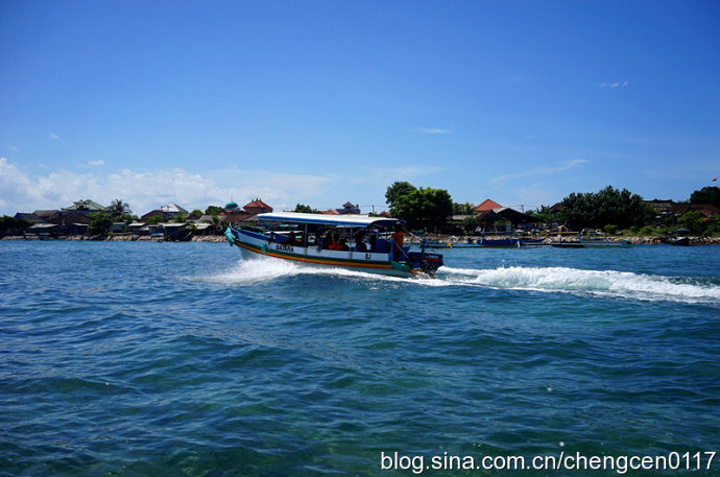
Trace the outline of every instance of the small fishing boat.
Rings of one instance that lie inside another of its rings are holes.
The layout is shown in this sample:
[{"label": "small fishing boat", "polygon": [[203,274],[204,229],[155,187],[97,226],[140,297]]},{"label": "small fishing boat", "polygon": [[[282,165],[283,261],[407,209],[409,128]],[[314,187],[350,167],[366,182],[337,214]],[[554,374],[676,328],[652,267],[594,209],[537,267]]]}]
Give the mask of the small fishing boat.
[{"label": "small fishing boat", "polygon": [[485,247],[514,248],[520,248],[534,246],[539,246],[544,244],[544,239],[532,239],[519,237],[492,239],[488,239],[483,236],[475,242],[480,246]]},{"label": "small fishing boat", "polygon": [[584,239],[579,233],[576,241],[563,241],[561,238],[559,241],[550,243],[552,246],[558,248],[611,248],[628,247],[631,243],[627,240],[623,240],[611,241],[608,237],[600,238],[594,238]]},{"label": "small fishing boat", "polygon": [[671,238],[667,238],[665,241],[666,244],[678,246],[689,246],[690,244],[690,238],[688,237],[673,237]]},{"label": "small fishing boat", "polygon": [[559,248],[584,248],[584,244],[580,242],[553,242],[550,244],[552,247]]},{"label": "small fishing boat", "polygon": [[665,243],[670,245],[681,246],[690,246],[690,237],[687,235],[691,234],[691,230],[684,228],[680,228],[670,232],[670,236],[665,239]]},{"label": "small fishing boat", "polygon": [[627,240],[623,240],[611,241],[607,238],[586,239],[580,238],[580,243],[585,247],[598,247],[602,248],[609,247],[628,247],[631,243]]},{"label": "small fishing boat", "polygon": [[[443,255],[426,252],[426,244],[421,242],[419,251],[411,251],[407,245],[394,253],[394,242],[389,233],[403,222],[397,219],[384,217],[371,217],[363,215],[330,215],[285,212],[259,214],[257,218],[262,226],[258,229],[227,227],[225,234],[230,245],[238,246],[244,258],[266,256],[308,264],[339,267],[398,276],[434,276],[439,267],[443,265]],[[329,234],[341,237],[340,243],[349,242],[341,249],[329,249]]]}]

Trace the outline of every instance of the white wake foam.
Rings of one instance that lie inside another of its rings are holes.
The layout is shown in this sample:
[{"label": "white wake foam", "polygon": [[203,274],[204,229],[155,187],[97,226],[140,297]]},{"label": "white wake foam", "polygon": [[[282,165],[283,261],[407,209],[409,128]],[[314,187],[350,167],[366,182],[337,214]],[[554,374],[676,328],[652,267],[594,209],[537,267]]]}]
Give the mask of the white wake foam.
[{"label": "white wake foam", "polygon": [[562,267],[503,267],[492,269],[457,269],[444,267],[441,271],[445,280],[461,284],[471,284],[497,288],[569,293],[655,301],[703,302],[716,303],[720,302],[720,287],[716,285],[706,285],[686,279],[610,270],[586,270]]},{"label": "white wake foam", "polygon": [[601,296],[613,298],[652,301],[672,301],[690,303],[720,303],[720,285],[704,284],[696,280],[609,270],[586,270],[562,267],[502,267],[491,269],[469,269],[442,267],[435,279],[402,278],[336,267],[306,265],[268,257],[256,259],[241,260],[228,270],[212,275],[194,278],[195,280],[210,283],[239,286],[254,285],[289,277],[305,275],[319,275],[371,281],[375,283],[390,282],[426,287],[484,287],[500,289],[523,290],[576,294],[586,296]]}]

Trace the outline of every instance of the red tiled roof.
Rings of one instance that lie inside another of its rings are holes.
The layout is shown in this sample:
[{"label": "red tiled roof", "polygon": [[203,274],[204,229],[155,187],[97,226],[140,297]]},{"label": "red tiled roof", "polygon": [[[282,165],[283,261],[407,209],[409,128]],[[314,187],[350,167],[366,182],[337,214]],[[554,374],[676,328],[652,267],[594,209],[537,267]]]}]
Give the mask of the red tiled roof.
[{"label": "red tiled roof", "polygon": [[717,207],[711,204],[690,204],[689,208],[699,212],[706,217],[716,216],[720,215],[720,208]]},{"label": "red tiled roof", "polygon": [[223,221],[229,222],[231,223],[235,223],[247,220],[247,219],[255,217],[255,214],[242,212],[232,212],[234,213],[225,214],[221,215]]},{"label": "red tiled roof", "polygon": [[478,212],[488,211],[494,209],[501,208],[503,207],[499,204],[489,199],[487,199],[479,205],[474,209]]},{"label": "red tiled roof", "polygon": [[250,208],[266,208],[271,209],[271,207],[259,199],[257,199],[252,201],[244,206],[245,209]]}]

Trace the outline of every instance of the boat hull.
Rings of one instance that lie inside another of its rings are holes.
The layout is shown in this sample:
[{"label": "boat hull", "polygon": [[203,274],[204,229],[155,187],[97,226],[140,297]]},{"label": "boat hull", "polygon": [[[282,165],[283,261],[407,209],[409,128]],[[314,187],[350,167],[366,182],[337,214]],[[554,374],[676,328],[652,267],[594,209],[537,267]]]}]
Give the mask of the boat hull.
[{"label": "boat hull", "polygon": [[226,235],[230,244],[239,247],[243,258],[247,259],[261,257],[270,257],[310,265],[337,267],[401,277],[431,275],[434,270],[425,270],[404,262],[393,262],[389,254],[358,251],[342,251],[323,249],[316,246],[289,245],[270,241],[268,237],[264,235],[244,230],[228,231]]}]

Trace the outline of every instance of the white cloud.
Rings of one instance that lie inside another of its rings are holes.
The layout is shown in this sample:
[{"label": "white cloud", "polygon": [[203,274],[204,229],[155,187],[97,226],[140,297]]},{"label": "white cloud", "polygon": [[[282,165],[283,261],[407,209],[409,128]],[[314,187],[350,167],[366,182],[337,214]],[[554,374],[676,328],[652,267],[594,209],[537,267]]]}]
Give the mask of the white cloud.
[{"label": "white cloud", "polygon": [[524,171],[498,176],[491,179],[491,183],[496,183],[514,179],[527,178],[539,176],[548,176],[574,169],[590,162],[584,159],[572,159],[554,167],[541,167]]},{"label": "white cloud", "polygon": [[610,88],[612,89],[622,87],[626,87],[629,85],[629,81],[625,80],[625,81],[606,83],[600,83],[598,86],[602,88]]},{"label": "white cloud", "polygon": [[56,209],[67,206],[80,199],[91,199],[106,206],[114,199],[120,199],[129,204],[135,214],[140,215],[171,202],[175,202],[188,209],[199,208],[204,210],[208,205],[223,205],[232,198],[239,202],[259,197],[276,208],[294,207],[295,203],[308,200],[322,193],[326,185],[336,181],[338,177],[297,174],[283,174],[264,171],[236,170],[210,173],[203,175],[189,172],[179,168],[174,169],[137,172],[127,169],[101,176],[91,172],[81,173],[60,169],[47,174],[33,177],[3,157],[0,161],[0,214],[14,215],[17,211],[28,212],[40,209]]},{"label": "white cloud", "polygon": [[437,135],[442,134],[448,134],[452,132],[450,129],[440,128],[425,128],[419,127],[414,129],[414,130],[422,133],[425,134]]},{"label": "white cloud", "polygon": [[104,165],[104,161],[102,160],[95,160],[91,161],[88,161],[88,165],[93,166],[100,166]]},{"label": "white cloud", "polygon": [[61,138],[56,134],[51,132],[49,135],[49,139],[57,141]]}]

